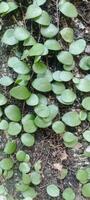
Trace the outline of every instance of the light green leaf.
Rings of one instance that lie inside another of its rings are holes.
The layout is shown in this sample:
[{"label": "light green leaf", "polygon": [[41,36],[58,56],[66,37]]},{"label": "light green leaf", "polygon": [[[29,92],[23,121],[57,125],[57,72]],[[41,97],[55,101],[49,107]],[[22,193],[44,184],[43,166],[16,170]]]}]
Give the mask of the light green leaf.
[{"label": "light green leaf", "polygon": [[62,37],[66,42],[71,43],[72,42],[74,37],[74,33],[72,28],[66,27],[67,28],[63,28],[60,32],[60,33]]},{"label": "light green leaf", "polygon": [[12,2],[10,1],[8,2],[9,10],[6,12],[9,13],[17,9],[18,8],[18,4],[17,6],[16,2]]},{"label": "light green leaf", "polygon": [[83,185],[82,189],[82,193],[84,197],[89,198],[90,196],[90,183],[86,183],[88,184]]},{"label": "light green leaf", "polygon": [[41,15],[42,13],[42,9],[36,4],[32,4],[27,8],[26,17],[24,18],[29,19],[35,18]]},{"label": "light green leaf", "polygon": [[61,49],[61,44],[60,46],[59,42],[54,39],[48,39],[50,40],[45,40],[47,41],[43,44],[48,48],[46,49],[57,51]]},{"label": "light green leaf", "polygon": [[30,93],[28,89],[26,88],[28,87],[22,86],[15,86],[17,87],[13,87],[10,91],[10,95],[15,98],[19,100],[25,100],[29,98],[30,97]]},{"label": "light green leaf", "polygon": [[41,61],[37,61],[39,62],[34,63],[32,67],[34,72],[38,74],[40,74],[45,73],[47,69],[47,65],[46,65]]},{"label": "light green leaf", "polygon": [[44,37],[48,38],[52,38],[52,37],[56,36],[59,30],[60,29],[53,24],[51,24],[47,27],[42,26],[41,29],[41,33]]},{"label": "light green leaf", "polygon": [[73,4],[69,2],[67,2],[63,3],[62,5],[60,5],[59,9],[61,13],[62,13],[66,16],[70,18],[74,18],[77,17],[78,13],[76,8]]},{"label": "light green leaf", "polygon": [[90,142],[90,130],[85,130],[87,131],[83,132],[83,136],[86,141],[89,142]]},{"label": "light green leaf", "polygon": [[10,29],[6,30],[6,31],[3,36],[2,39],[2,43],[4,43],[8,45],[14,45],[18,43],[18,40],[15,38],[14,33],[14,29]]},{"label": "light green leaf", "polygon": [[39,56],[43,54],[45,49],[44,45],[40,43],[36,43],[29,51],[29,55],[32,56]]},{"label": "light green leaf", "polygon": [[13,163],[14,164],[12,159],[10,158],[4,158],[4,159],[0,161],[0,168],[4,169],[2,170],[7,170],[7,171],[11,169],[13,167]]},{"label": "light green leaf", "polygon": [[50,18],[47,12],[46,11],[42,11],[42,14],[38,17],[34,19],[35,21],[36,22],[41,25],[46,26],[48,26],[50,23]]},{"label": "light green leaf", "polygon": [[39,78],[35,79],[32,83],[33,88],[34,88],[39,91],[42,92],[47,92],[51,91],[52,87],[49,81],[45,78]]},{"label": "light green leaf", "polygon": [[14,31],[14,35],[17,40],[19,41],[23,41],[27,39],[28,37],[29,39],[30,34],[28,30],[27,30],[23,27],[21,27],[17,26]]},{"label": "light green leaf", "polygon": [[31,36],[25,40],[23,44],[25,46],[31,46],[35,45],[36,41],[33,36],[29,35]]},{"label": "light green leaf", "polygon": [[72,65],[73,63],[73,56],[69,53],[71,52],[65,51],[61,51],[57,56],[57,58],[59,61],[60,62],[63,64],[68,65]]},{"label": "light green leaf", "polygon": [[6,120],[2,119],[0,122],[0,130],[7,130],[8,128],[8,122]]},{"label": "light green leaf", "polygon": [[53,82],[52,85],[52,90],[55,94],[60,95],[65,89],[65,85],[64,84],[60,82],[61,83],[57,82]]},{"label": "light green leaf", "polygon": [[56,185],[52,184],[50,185],[48,185],[47,188],[47,192],[49,196],[54,197],[58,197],[60,194],[60,190]]},{"label": "light green leaf", "polygon": [[5,146],[4,151],[6,154],[13,154],[16,150],[16,146],[17,148],[16,142],[12,141],[8,141]]},{"label": "light green leaf", "polygon": [[65,113],[62,118],[63,122],[67,125],[73,127],[80,125],[81,122],[79,118],[79,114],[75,111],[71,111],[66,113]]},{"label": "light green leaf", "polygon": [[27,64],[24,62],[20,60],[16,57],[10,57],[8,61],[8,66],[12,68],[15,72],[21,74],[25,74],[29,73],[30,70]]},{"label": "light green leaf", "polygon": [[0,94],[0,106],[5,105],[7,103],[7,99],[1,92]]},{"label": "light green leaf", "polygon": [[9,124],[8,131],[7,129],[8,134],[12,136],[16,136],[21,132],[22,128],[22,126],[18,123],[14,122],[10,122]]},{"label": "light green leaf", "polygon": [[0,1],[0,14],[7,12],[9,10],[9,6],[7,2],[2,1],[1,3]]},{"label": "light green leaf", "polygon": [[34,110],[37,115],[42,118],[48,117],[49,115],[49,110],[48,106],[44,105],[45,104],[41,104],[37,106],[36,106]]},{"label": "light green leaf", "polygon": [[33,0],[33,2],[37,4],[39,6],[43,5],[46,1],[47,0]]},{"label": "light green leaf", "polygon": [[76,174],[76,177],[78,181],[82,184],[84,184],[88,182],[88,174],[86,170],[84,169],[79,169]]},{"label": "light green leaf", "polygon": [[14,82],[12,78],[7,76],[4,76],[0,78],[0,84],[4,86],[9,86]]},{"label": "light green leaf", "polygon": [[77,84],[76,85],[77,89],[83,92],[90,92],[90,80],[89,79],[81,78],[83,79],[79,79],[79,83]]},{"label": "light green leaf", "polygon": [[37,185],[39,185],[41,181],[41,175],[37,172],[31,172],[31,180],[32,184]]},{"label": "light green leaf", "polygon": [[30,106],[35,106],[39,103],[39,99],[37,95],[33,93],[32,93],[30,97],[28,97],[30,98],[26,100],[26,104]]},{"label": "light green leaf", "polygon": [[86,45],[86,41],[83,39],[79,39],[76,41],[72,42],[69,48],[69,52],[74,55],[78,55],[82,53],[85,49]]},{"label": "light green leaf", "polygon": [[65,189],[62,195],[65,200],[75,200],[75,194],[73,190],[71,190],[73,189],[69,187]]},{"label": "light green leaf", "polygon": [[90,111],[90,97],[85,97],[82,102],[82,104],[83,108],[89,111]]},{"label": "light green leaf", "polygon": [[[30,169],[30,164],[25,162],[21,162],[23,163],[20,163],[19,168],[20,172],[22,172],[24,174],[29,173]],[[26,190],[27,190],[27,189],[26,188]]]},{"label": "light green leaf", "polygon": [[89,70],[90,70],[90,63],[89,65],[88,61],[90,58],[90,56],[83,56],[80,61],[79,65],[81,69],[86,71]]},{"label": "light green leaf", "polygon": [[18,106],[14,105],[10,105],[6,107],[4,111],[5,113],[5,114],[9,120],[18,122],[19,121],[21,120],[21,112]]},{"label": "light green leaf", "polygon": [[27,147],[30,147],[34,145],[35,141],[34,136],[28,133],[24,133],[23,135],[22,133],[21,140],[22,144]]},{"label": "light green leaf", "polygon": [[65,130],[65,126],[63,122],[61,121],[57,121],[52,124],[52,128],[56,134],[63,134]]}]

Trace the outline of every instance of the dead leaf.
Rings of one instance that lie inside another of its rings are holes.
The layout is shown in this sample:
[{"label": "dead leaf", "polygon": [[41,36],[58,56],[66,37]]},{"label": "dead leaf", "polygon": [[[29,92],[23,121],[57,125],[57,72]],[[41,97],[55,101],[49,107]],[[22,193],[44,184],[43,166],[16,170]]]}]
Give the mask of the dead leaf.
[{"label": "dead leaf", "polygon": [[54,163],[53,166],[53,168],[59,171],[61,171],[63,166],[59,163]]}]

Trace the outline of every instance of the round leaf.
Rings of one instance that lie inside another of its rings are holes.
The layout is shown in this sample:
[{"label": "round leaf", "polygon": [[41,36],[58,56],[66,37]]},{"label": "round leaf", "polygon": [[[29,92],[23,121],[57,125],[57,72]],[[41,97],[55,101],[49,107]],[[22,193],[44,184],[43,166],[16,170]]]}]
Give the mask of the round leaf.
[{"label": "round leaf", "polygon": [[76,8],[73,4],[69,2],[66,2],[62,4],[59,8],[61,12],[62,13],[66,16],[70,18],[72,18],[77,17],[78,13]]},{"label": "round leaf", "polygon": [[90,130],[85,130],[87,131],[83,132],[83,136],[86,141],[90,142]]},{"label": "round leaf", "polygon": [[79,169],[76,174],[77,181],[78,179],[80,183],[83,184],[87,183],[88,179],[88,175],[87,171],[84,170],[86,169]]},{"label": "round leaf", "polygon": [[8,131],[7,129],[8,134],[12,136],[16,136],[21,132],[22,128],[20,124],[15,122],[10,122],[9,124]]},{"label": "round leaf", "polygon": [[61,51],[57,56],[57,58],[59,61],[60,62],[63,64],[68,65],[72,65],[73,61],[73,58],[71,54],[69,53],[71,52],[65,51]]},{"label": "round leaf", "polygon": [[73,190],[71,190],[73,189],[69,187],[65,189],[62,195],[64,196],[62,197],[66,200],[75,200],[75,194]]},{"label": "round leaf", "polygon": [[89,111],[90,111],[90,97],[85,97],[82,102],[82,104],[83,108],[84,108]]},{"label": "round leaf", "polygon": [[27,87],[23,86],[16,86],[18,87],[13,87],[10,91],[10,95],[15,98],[21,100],[25,100],[29,98],[30,94],[29,89],[28,91]]},{"label": "round leaf", "polygon": [[62,37],[66,42],[71,43],[73,40],[74,36],[73,29],[68,27],[64,28],[60,31],[60,33]]},{"label": "round leaf", "polygon": [[90,183],[85,184],[82,188],[82,193],[84,197],[89,198],[90,196]]},{"label": "round leaf", "polygon": [[63,122],[68,125],[68,126],[73,127],[80,125],[81,122],[79,118],[79,114],[75,111],[72,111],[65,113],[62,118]]},{"label": "round leaf", "polygon": [[5,111],[5,115],[8,116],[6,117],[12,121],[16,121],[17,122],[21,120],[21,113],[19,107],[18,107],[15,105],[10,105],[6,107],[4,113]]},{"label": "round leaf", "polygon": [[13,154],[16,150],[16,142],[12,141],[8,141],[5,146],[4,151],[6,154]]},{"label": "round leaf", "polygon": [[0,161],[0,168],[2,168],[4,170],[10,170],[13,166],[13,162],[11,158],[4,158],[4,159]]},{"label": "round leaf", "polygon": [[4,77],[0,78],[0,84],[4,86],[9,86],[13,83],[13,79],[12,78],[7,76],[2,76]]},{"label": "round leaf", "polygon": [[1,106],[7,103],[7,99],[1,92],[0,94],[0,106]]},{"label": "round leaf", "polygon": [[45,105],[41,104],[37,106],[36,106],[34,110],[37,115],[42,118],[48,117],[49,115],[49,108]]},{"label": "round leaf", "polygon": [[0,14],[7,12],[9,10],[9,6],[7,2],[2,1],[1,3],[0,1]]},{"label": "round leaf", "polygon": [[61,47],[59,43],[59,42],[54,39],[50,39],[48,40],[43,44],[48,48],[46,49],[57,51],[61,49]]},{"label": "round leaf", "polygon": [[69,48],[69,52],[74,55],[78,55],[82,53],[85,49],[86,45],[86,41],[84,39],[80,39],[76,41],[75,41],[72,43],[71,44]]},{"label": "round leaf", "polygon": [[37,95],[35,94],[30,94],[32,95],[28,98],[30,99],[27,99],[26,104],[30,106],[35,106],[39,103],[39,99]]},{"label": "round leaf", "polygon": [[41,25],[46,26],[48,26],[50,23],[50,18],[47,12],[46,11],[42,11],[42,13],[39,17],[35,18],[35,22],[36,22]]},{"label": "round leaf", "polygon": [[52,128],[55,132],[57,134],[63,134],[65,130],[65,126],[63,122],[59,121],[57,121],[53,123]]},{"label": "round leaf", "polygon": [[41,175],[37,172],[32,172],[31,175],[31,180],[32,184],[37,185],[39,185],[41,181]]},{"label": "round leaf", "polygon": [[3,36],[2,38],[2,42],[8,45],[14,45],[18,43],[18,40],[15,38],[14,33],[14,29],[10,29],[6,30],[6,31]]},{"label": "round leaf", "polygon": [[43,54],[45,49],[44,45],[40,43],[36,43],[29,51],[29,55],[32,56],[39,56]]},{"label": "round leaf", "polygon": [[26,19],[30,19],[35,18],[41,15],[42,13],[42,11],[40,7],[36,4],[34,4],[30,5],[27,9],[26,15]]},{"label": "round leaf", "polygon": [[16,27],[14,33],[15,37],[18,41],[22,41],[27,39],[30,35],[29,31],[28,31],[23,27],[18,27],[20,26]]},{"label": "round leaf", "polygon": [[32,134],[26,133],[21,136],[21,140],[24,146],[29,147],[33,146],[35,141],[34,136],[30,135]]},{"label": "round leaf", "polygon": [[53,24],[51,24],[47,27],[42,26],[41,29],[41,33],[44,37],[48,38],[52,38],[52,37],[56,36],[59,30],[60,29]]},{"label": "round leaf", "polygon": [[51,91],[52,87],[49,81],[45,78],[39,78],[35,79],[32,83],[32,86],[37,90],[41,92],[47,92]]},{"label": "round leaf", "polygon": [[54,197],[58,197],[60,195],[60,191],[58,187],[56,185],[52,184],[48,186],[47,187],[47,192],[49,196]]},{"label": "round leaf", "polygon": [[88,62],[88,59],[90,59],[90,56],[85,56],[81,58],[79,65],[81,69],[86,71],[89,70],[90,70],[90,66]]}]

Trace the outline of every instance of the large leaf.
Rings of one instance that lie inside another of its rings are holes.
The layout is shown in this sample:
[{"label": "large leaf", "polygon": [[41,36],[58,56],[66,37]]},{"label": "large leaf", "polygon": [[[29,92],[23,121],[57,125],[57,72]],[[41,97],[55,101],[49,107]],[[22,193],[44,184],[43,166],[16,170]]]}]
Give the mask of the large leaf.
[{"label": "large leaf", "polygon": [[43,78],[38,78],[36,79],[32,82],[32,86],[37,90],[41,92],[47,92],[51,91],[52,87],[52,86],[48,80],[49,79]]},{"label": "large leaf", "polygon": [[90,70],[90,65],[88,61],[89,61],[90,57],[90,56],[85,56],[81,58],[79,65],[82,70],[86,70],[84,71]]},{"label": "large leaf", "polygon": [[40,105],[36,106],[34,110],[37,115],[42,118],[48,117],[49,115],[49,110],[48,106],[47,106],[43,104],[38,104]]},{"label": "large leaf", "polygon": [[1,3],[0,1],[0,14],[7,12],[9,10],[9,6],[7,2],[2,1]]},{"label": "large leaf", "polygon": [[83,185],[82,189],[82,193],[84,197],[89,198],[90,198],[90,183],[86,183],[88,184]]},{"label": "large leaf", "polygon": [[76,8],[73,4],[69,2],[67,2],[63,3],[63,4],[59,6],[59,9],[61,12],[62,13],[66,16],[72,18],[77,17],[78,13]]},{"label": "large leaf", "polygon": [[12,136],[16,136],[21,132],[22,128],[22,126],[18,123],[14,122],[10,122],[9,124],[8,131],[7,129],[8,134]]},{"label": "large leaf", "polygon": [[41,15],[42,13],[42,11],[40,7],[36,4],[34,4],[30,5],[27,9],[26,15],[26,19],[30,19],[35,18]]},{"label": "large leaf", "polygon": [[25,100],[29,98],[31,93],[29,91],[27,88],[28,87],[22,86],[16,86],[18,87],[13,87],[10,91],[10,95],[15,98],[21,100]]},{"label": "large leaf", "polygon": [[66,27],[67,28],[63,28],[60,32],[60,33],[62,37],[66,42],[71,43],[72,42],[74,37],[74,33],[72,28]]},{"label": "large leaf", "polygon": [[40,43],[36,43],[29,51],[29,55],[32,56],[39,56],[43,54],[45,49],[44,45]]},{"label": "large leaf", "polygon": [[0,78],[0,84],[4,86],[9,86],[14,82],[12,78],[7,76],[4,76]]},{"label": "large leaf", "polygon": [[51,39],[47,40],[44,44],[47,48],[47,49],[57,51],[61,49],[61,46],[57,40],[53,39]]},{"label": "large leaf", "polygon": [[27,74],[30,70],[28,66],[25,62],[21,61],[16,57],[10,57],[8,61],[8,66],[12,68],[16,73],[23,74]]},{"label": "large leaf", "polygon": [[18,43],[18,40],[15,38],[14,33],[14,29],[10,29],[6,30],[6,31],[3,36],[2,38],[2,42],[8,45],[14,45]]},{"label": "large leaf", "polygon": [[76,84],[77,89],[83,92],[90,92],[90,80],[85,78],[81,78],[83,79],[80,79],[78,84]]}]

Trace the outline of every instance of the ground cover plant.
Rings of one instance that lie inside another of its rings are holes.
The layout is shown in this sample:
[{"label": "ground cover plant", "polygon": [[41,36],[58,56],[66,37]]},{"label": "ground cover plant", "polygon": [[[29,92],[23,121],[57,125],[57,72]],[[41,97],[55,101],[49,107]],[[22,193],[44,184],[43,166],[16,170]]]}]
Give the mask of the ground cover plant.
[{"label": "ground cover plant", "polygon": [[[40,199],[44,200],[55,199],[59,200],[60,199],[70,200],[79,199],[86,199],[90,198],[90,167],[89,163],[90,153],[90,76],[90,48],[86,35],[78,34],[78,23],[82,32],[86,27],[77,20],[82,17],[77,6],[77,1],[74,2],[66,0],[54,1],[50,2],[45,0],[34,0],[32,1],[0,1],[1,31],[1,51],[6,50],[7,59],[6,66],[6,73],[0,73],[0,137],[1,141],[0,160],[0,200],[27,200]],[[54,5],[55,3],[55,14],[51,9]],[[6,26],[3,24],[8,21]],[[74,23],[76,23],[76,28],[74,27]],[[89,50],[86,49],[88,45]],[[5,68],[2,63],[0,64]]]}]

